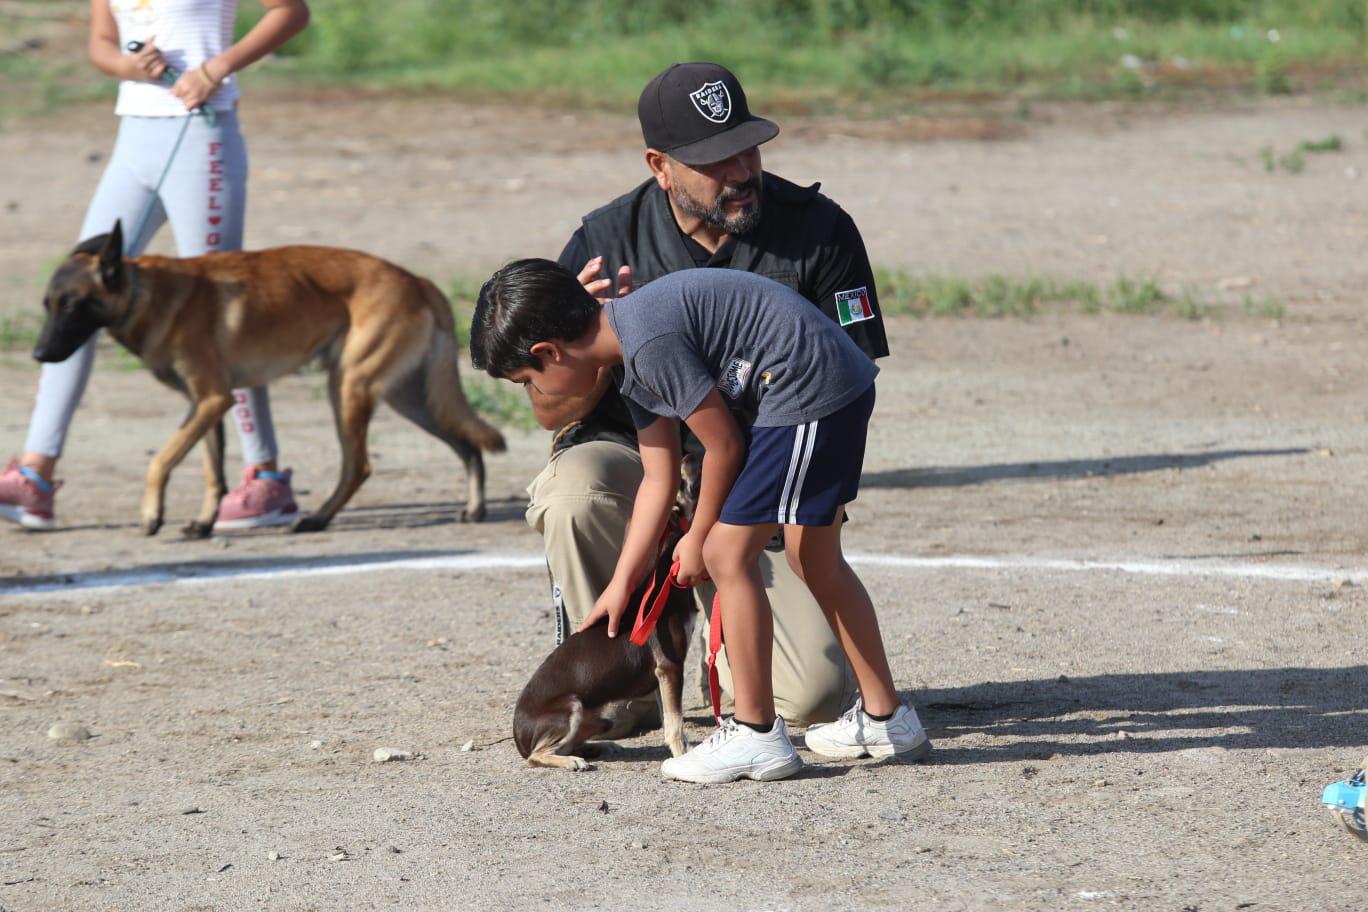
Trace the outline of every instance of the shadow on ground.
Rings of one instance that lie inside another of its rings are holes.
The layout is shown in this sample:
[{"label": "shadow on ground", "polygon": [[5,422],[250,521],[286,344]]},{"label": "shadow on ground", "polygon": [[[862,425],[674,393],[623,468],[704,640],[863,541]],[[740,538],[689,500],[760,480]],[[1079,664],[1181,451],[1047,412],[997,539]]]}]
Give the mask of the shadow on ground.
[{"label": "shadow on ground", "polygon": [[[349,532],[397,528],[416,528],[465,523],[465,502],[444,502],[407,503],[344,507],[334,518],[325,531],[344,531]],[[482,523],[524,522],[527,498],[511,497],[486,500],[487,514]],[[137,519],[126,522],[63,524],[52,530],[42,532],[43,537],[85,531],[106,531],[125,530],[135,535],[142,535]],[[293,534],[289,526],[277,526],[259,529],[226,533],[231,536]],[[158,535],[169,538],[183,538],[177,517],[169,519]],[[187,541],[201,541],[198,537],[190,536]]]},{"label": "shadow on ground", "polygon": [[[1368,739],[1368,665],[1355,665],[1336,668],[1281,668],[1097,675],[1088,677],[982,683],[962,688],[925,690],[902,695],[917,706],[932,737],[942,742],[933,756],[936,763],[1010,762],[1059,756],[1128,753],[1143,754],[1212,747],[1234,750],[1280,748],[1361,748]],[[990,746],[954,747],[954,739],[977,734],[1003,740]]]},{"label": "shadow on ground", "polygon": [[[465,502],[415,503],[385,504],[344,508],[334,519],[328,529],[336,531],[351,531],[396,528],[420,528],[465,522]],[[486,500],[487,514],[482,523],[523,522],[527,505],[527,498],[512,497]]]},{"label": "shadow on ground", "polygon": [[1007,480],[1032,479],[1063,479],[1136,474],[1177,469],[1191,469],[1233,459],[1282,457],[1301,455],[1311,452],[1307,447],[1292,448],[1227,450],[1181,454],[1155,454],[1072,460],[898,469],[862,474],[861,487],[888,487],[899,488],[968,486]]}]

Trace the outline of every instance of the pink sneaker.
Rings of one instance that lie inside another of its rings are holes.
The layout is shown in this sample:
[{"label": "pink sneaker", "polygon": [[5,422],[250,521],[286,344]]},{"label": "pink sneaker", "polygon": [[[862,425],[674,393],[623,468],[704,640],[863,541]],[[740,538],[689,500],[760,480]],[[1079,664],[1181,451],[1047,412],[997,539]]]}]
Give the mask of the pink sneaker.
[{"label": "pink sneaker", "polygon": [[244,468],[241,485],[223,497],[213,531],[250,529],[291,524],[297,517],[299,512],[290,487],[291,469],[280,472],[270,472],[252,467]]},{"label": "pink sneaker", "polygon": [[59,483],[49,483],[46,492],[40,486],[44,480],[31,470],[23,469],[16,459],[11,458],[4,471],[0,473],[0,516],[32,530],[49,530],[55,527],[54,496]]}]

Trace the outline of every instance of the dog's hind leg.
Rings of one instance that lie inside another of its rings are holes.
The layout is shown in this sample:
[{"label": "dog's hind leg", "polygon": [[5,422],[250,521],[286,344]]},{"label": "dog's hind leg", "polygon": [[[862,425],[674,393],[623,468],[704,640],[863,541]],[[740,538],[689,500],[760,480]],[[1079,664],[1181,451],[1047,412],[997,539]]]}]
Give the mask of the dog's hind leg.
[{"label": "dog's hind leg", "polygon": [[582,747],[583,743],[597,734],[606,726],[606,722],[596,714],[587,714],[579,697],[571,696],[569,700],[568,714],[564,731],[560,738],[553,740],[549,736],[537,744],[527,758],[528,766],[558,768],[580,771],[594,768],[587,760],[574,754]]},{"label": "dog's hind leg", "polygon": [[593,765],[582,757],[571,755],[560,755],[548,750],[534,751],[527,759],[527,766],[534,767],[557,768],[578,771],[584,771],[593,769]]},{"label": "dog's hind leg", "polygon": [[226,389],[205,392],[195,399],[189,416],[167,444],[153,459],[149,466],[142,507],[142,528],[145,534],[154,535],[162,526],[164,511],[164,492],[170,473],[185,457],[193,446],[221,420],[233,404],[232,392]]},{"label": "dog's hind leg", "polygon": [[326,502],[320,508],[296,521],[291,532],[310,532],[324,529],[370,474],[366,434],[376,404],[367,380],[356,371],[337,366],[330,378],[329,389],[342,456],[341,471],[337,486]]},{"label": "dog's hind leg", "polygon": [[220,419],[204,436],[201,447],[205,487],[205,492],[199,516],[184,527],[183,534],[190,538],[206,538],[211,534],[220,502],[227,490],[224,468],[224,422]]},{"label": "dog's hind leg", "polygon": [[467,505],[462,514],[462,520],[478,522],[484,519],[487,513],[484,500],[485,470],[481,450],[469,442],[453,428],[441,425],[433,415],[429,407],[428,379],[422,370],[416,370],[395,384],[385,394],[385,400],[395,411],[449,446],[461,459],[467,475],[468,495]]}]

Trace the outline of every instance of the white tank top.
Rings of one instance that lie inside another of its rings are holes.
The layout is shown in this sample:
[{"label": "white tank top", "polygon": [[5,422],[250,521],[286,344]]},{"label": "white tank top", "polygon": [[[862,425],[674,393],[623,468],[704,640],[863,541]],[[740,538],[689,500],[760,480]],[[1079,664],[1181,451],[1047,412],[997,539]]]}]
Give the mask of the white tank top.
[{"label": "white tank top", "polygon": [[[152,36],[169,65],[183,74],[194,70],[229,47],[232,42],[237,0],[108,0],[118,26],[120,45],[125,51],[130,41],[145,41]],[[120,85],[115,114],[122,116],[184,116],[188,113],[182,102],[171,93],[169,85],[163,82],[123,81]],[[238,94],[235,77],[229,76],[206,102],[214,110],[227,110],[234,107]]]}]

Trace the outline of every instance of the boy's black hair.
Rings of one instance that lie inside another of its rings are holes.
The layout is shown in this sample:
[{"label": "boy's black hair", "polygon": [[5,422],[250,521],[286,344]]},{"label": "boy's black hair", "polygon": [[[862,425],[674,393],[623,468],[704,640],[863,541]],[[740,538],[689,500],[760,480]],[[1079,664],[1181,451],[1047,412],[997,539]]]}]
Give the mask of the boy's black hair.
[{"label": "boy's black hair", "polygon": [[500,379],[514,370],[525,367],[540,370],[542,364],[529,351],[534,344],[552,339],[574,341],[583,335],[597,318],[601,305],[579,282],[574,275],[553,261],[533,258],[515,261],[496,271],[480,290],[471,324],[470,346],[473,365]]}]

